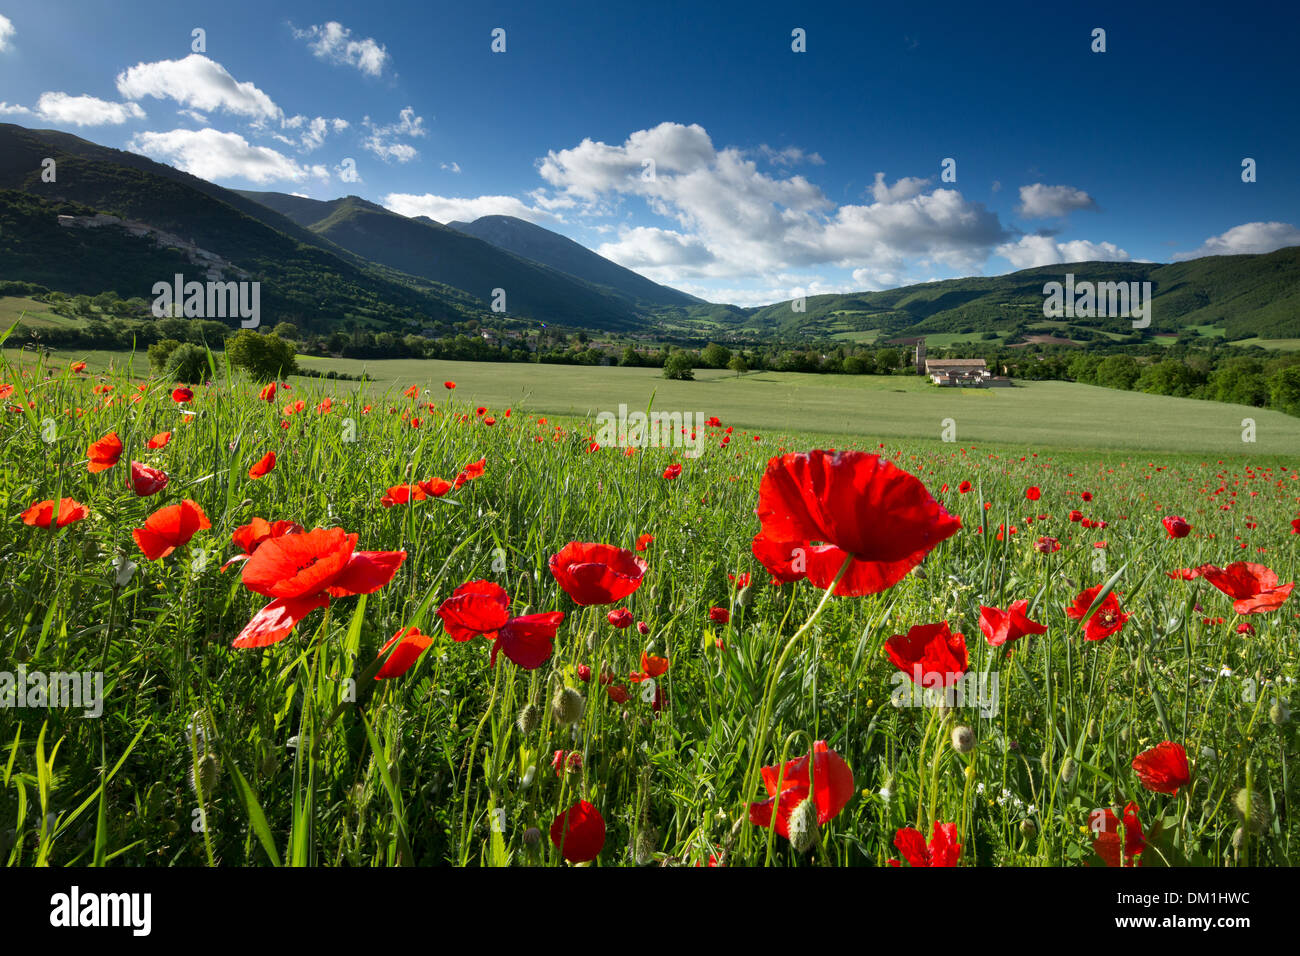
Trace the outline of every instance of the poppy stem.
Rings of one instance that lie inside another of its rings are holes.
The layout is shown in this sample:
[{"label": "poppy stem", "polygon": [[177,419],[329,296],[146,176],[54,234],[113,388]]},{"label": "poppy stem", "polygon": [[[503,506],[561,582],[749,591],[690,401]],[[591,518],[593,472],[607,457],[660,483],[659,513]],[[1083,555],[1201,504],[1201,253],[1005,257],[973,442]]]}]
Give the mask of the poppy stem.
[{"label": "poppy stem", "polygon": [[[775,691],[783,668],[794,648],[820,615],[841,580],[847,572],[853,559],[852,555],[846,555],[844,562],[811,614],[787,642],[773,668],[769,671],[762,705],[755,733],[754,747],[744,781],[742,797],[748,805],[749,795],[753,793],[756,772],[761,763]],[[746,837],[746,850],[748,850],[748,837]]]}]

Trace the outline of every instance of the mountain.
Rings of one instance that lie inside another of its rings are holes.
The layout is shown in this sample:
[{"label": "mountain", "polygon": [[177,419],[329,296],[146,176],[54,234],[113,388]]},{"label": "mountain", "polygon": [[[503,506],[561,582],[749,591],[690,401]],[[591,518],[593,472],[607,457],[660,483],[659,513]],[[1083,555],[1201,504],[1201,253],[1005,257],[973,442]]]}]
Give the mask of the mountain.
[{"label": "mountain", "polygon": [[[125,297],[151,298],[154,282],[169,281],[177,270],[199,279],[213,262],[225,278],[248,278],[262,283],[262,308],[275,322],[285,318],[305,328],[356,327],[399,330],[438,321],[460,321],[484,310],[481,304],[459,290],[372,263],[239,194],[135,154],[100,146],[65,133],[0,123],[0,220],[7,226],[0,234],[0,279],[33,280],[61,291],[93,293],[110,289]],[[149,228],[151,235],[135,235],[125,225],[111,224],[97,228],[65,228],[57,222],[58,214],[87,217],[100,213]],[[44,181],[45,160],[53,160],[53,182]]]},{"label": "mountain", "polygon": [[[656,307],[688,306],[702,303],[701,299],[654,282],[601,256],[569,238],[519,218],[501,215],[490,215],[468,222],[455,221],[447,223],[448,227],[478,238],[506,251],[584,280],[633,301]],[[420,221],[434,222],[426,217],[418,217]]]},{"label": "mountain", "polygon": [[732,327],[762,334],[823,337],[880,329],[882,337],[929,334],[1053,329],[1053,334],[1078,339],[1108,333],[1132,333],[1132,321],[1126,318],[1077,318],[1048,320],[1043,313],[1045,282],[1062,282],[1069,272],[1077,282],[1151,282],[1151,321],[1147,334],[1212,333],[1231,341],[1247,338],[1300,338],[1300,247],[1288,247],[1264,254],[1207,257],[1171,264],[1130,262],[1087,262],[1037,267],[995,277],[973,277],[914,285],[885,291],[807,297],[801,312],[789,301],[747,310],[732,320]]},{"label": "mountain", "polygon": [[329,201],[306,199],[280,193],[243,191],[241,196],[259,202],[315,234],[366,259],[459,289],[490,305],[500,289],[504,290],[506,311],[546,322],[608,330],[637,328],[645,324],[648,306],[542,263],[515,254],[476,237],[438,223],[426,217],[407,218],[354,195]]}]

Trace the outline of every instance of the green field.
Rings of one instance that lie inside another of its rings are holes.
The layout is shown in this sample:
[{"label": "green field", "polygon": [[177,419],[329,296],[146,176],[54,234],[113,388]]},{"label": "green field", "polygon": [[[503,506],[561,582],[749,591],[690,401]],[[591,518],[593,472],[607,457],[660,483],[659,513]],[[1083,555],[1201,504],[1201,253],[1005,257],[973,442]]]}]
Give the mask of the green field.
[{"label": "green field", "polygon": [[[431,389],[430,399],[442,401],[445,379],[457,382],[457,397],[497,411],[509,406],[549,415],[583,418],[626,404],[630,410],[643,409],[653,400],[655,408],[668,411],[699,411],[751,430],[797,431],[868,438],[940,438],[947,419],[953,419],[958,443],[987,442],[1035,448],[1144,450],[1216,455],[1290,455],[1300,450],[1300,420],[1276,411],[1058,382],[1022,382],[1010,389],[958,389],[933,387],[917,376],[848,376],[763,372],[740,375],[720,370],[697,370],[695,382],[665,381],[658,369],[404,360],[359,361],[302,357],[302,364],[315,370],[370,374],[369,394],[418,385]],[[109,352],[56,353],[56,361],[86,359],[92,372],[125,365],[129,355]],[[1255,443],[1242,442],[1243,418],[1255,420]],[[136,356],[135,374],[147,375],[147,361]]]}]

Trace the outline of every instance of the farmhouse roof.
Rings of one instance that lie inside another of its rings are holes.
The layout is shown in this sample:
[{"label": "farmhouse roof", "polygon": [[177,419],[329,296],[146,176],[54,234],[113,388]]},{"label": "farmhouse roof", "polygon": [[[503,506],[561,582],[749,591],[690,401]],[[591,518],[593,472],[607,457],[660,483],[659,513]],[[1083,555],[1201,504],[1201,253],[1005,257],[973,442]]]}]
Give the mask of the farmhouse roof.
[{"label": "farmhouse roof", "polygon": [[926,359],[926,372],[948,368],[957,369],[979,369],[986,368],[986,360],[981,359]]}]

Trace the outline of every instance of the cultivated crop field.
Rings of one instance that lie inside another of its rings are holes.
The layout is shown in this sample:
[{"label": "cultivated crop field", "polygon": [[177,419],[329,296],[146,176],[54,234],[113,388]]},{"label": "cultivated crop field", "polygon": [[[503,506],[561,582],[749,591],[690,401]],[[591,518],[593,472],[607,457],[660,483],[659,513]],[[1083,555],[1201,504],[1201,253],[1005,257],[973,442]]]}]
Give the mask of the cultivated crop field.
[{"label": "cultivated crop field", "polygon": [[[1090,426],[1115,437],[1106,450],[1023,401],[998,445],[956,415],[956,441],[940,441],[939,406],[927,407],[908,439],[863,426],[855,439],[811,406],[796,420],[751,376],[711,403],[712,382],[658,383],[655,409],[705,414],[659,433],[661,448],[631,435],[598,444],[596,419],[556,421],[536,404],[509,404],[526,381],[488,382],[419,362],[390,383],[250,382],[217,367],[205,388],[38,360],[0,364],[0,501],[0,858],[14,865],[1061,866],[1290,865],[1297,860],[1295,698],[1300,497],[1294,420],[1259,411],[1259,442],[1241,442],[1241,408],[1194,403],[1208,418],[1149,445],[1147,397],[1115,393],[1116,413]],[[577,412],[615,411],[625,391],[573,397]],[[940,397],[971,409],[1021,396]],[[680,427],[694,431],[703,453],[688,457]]]}]

